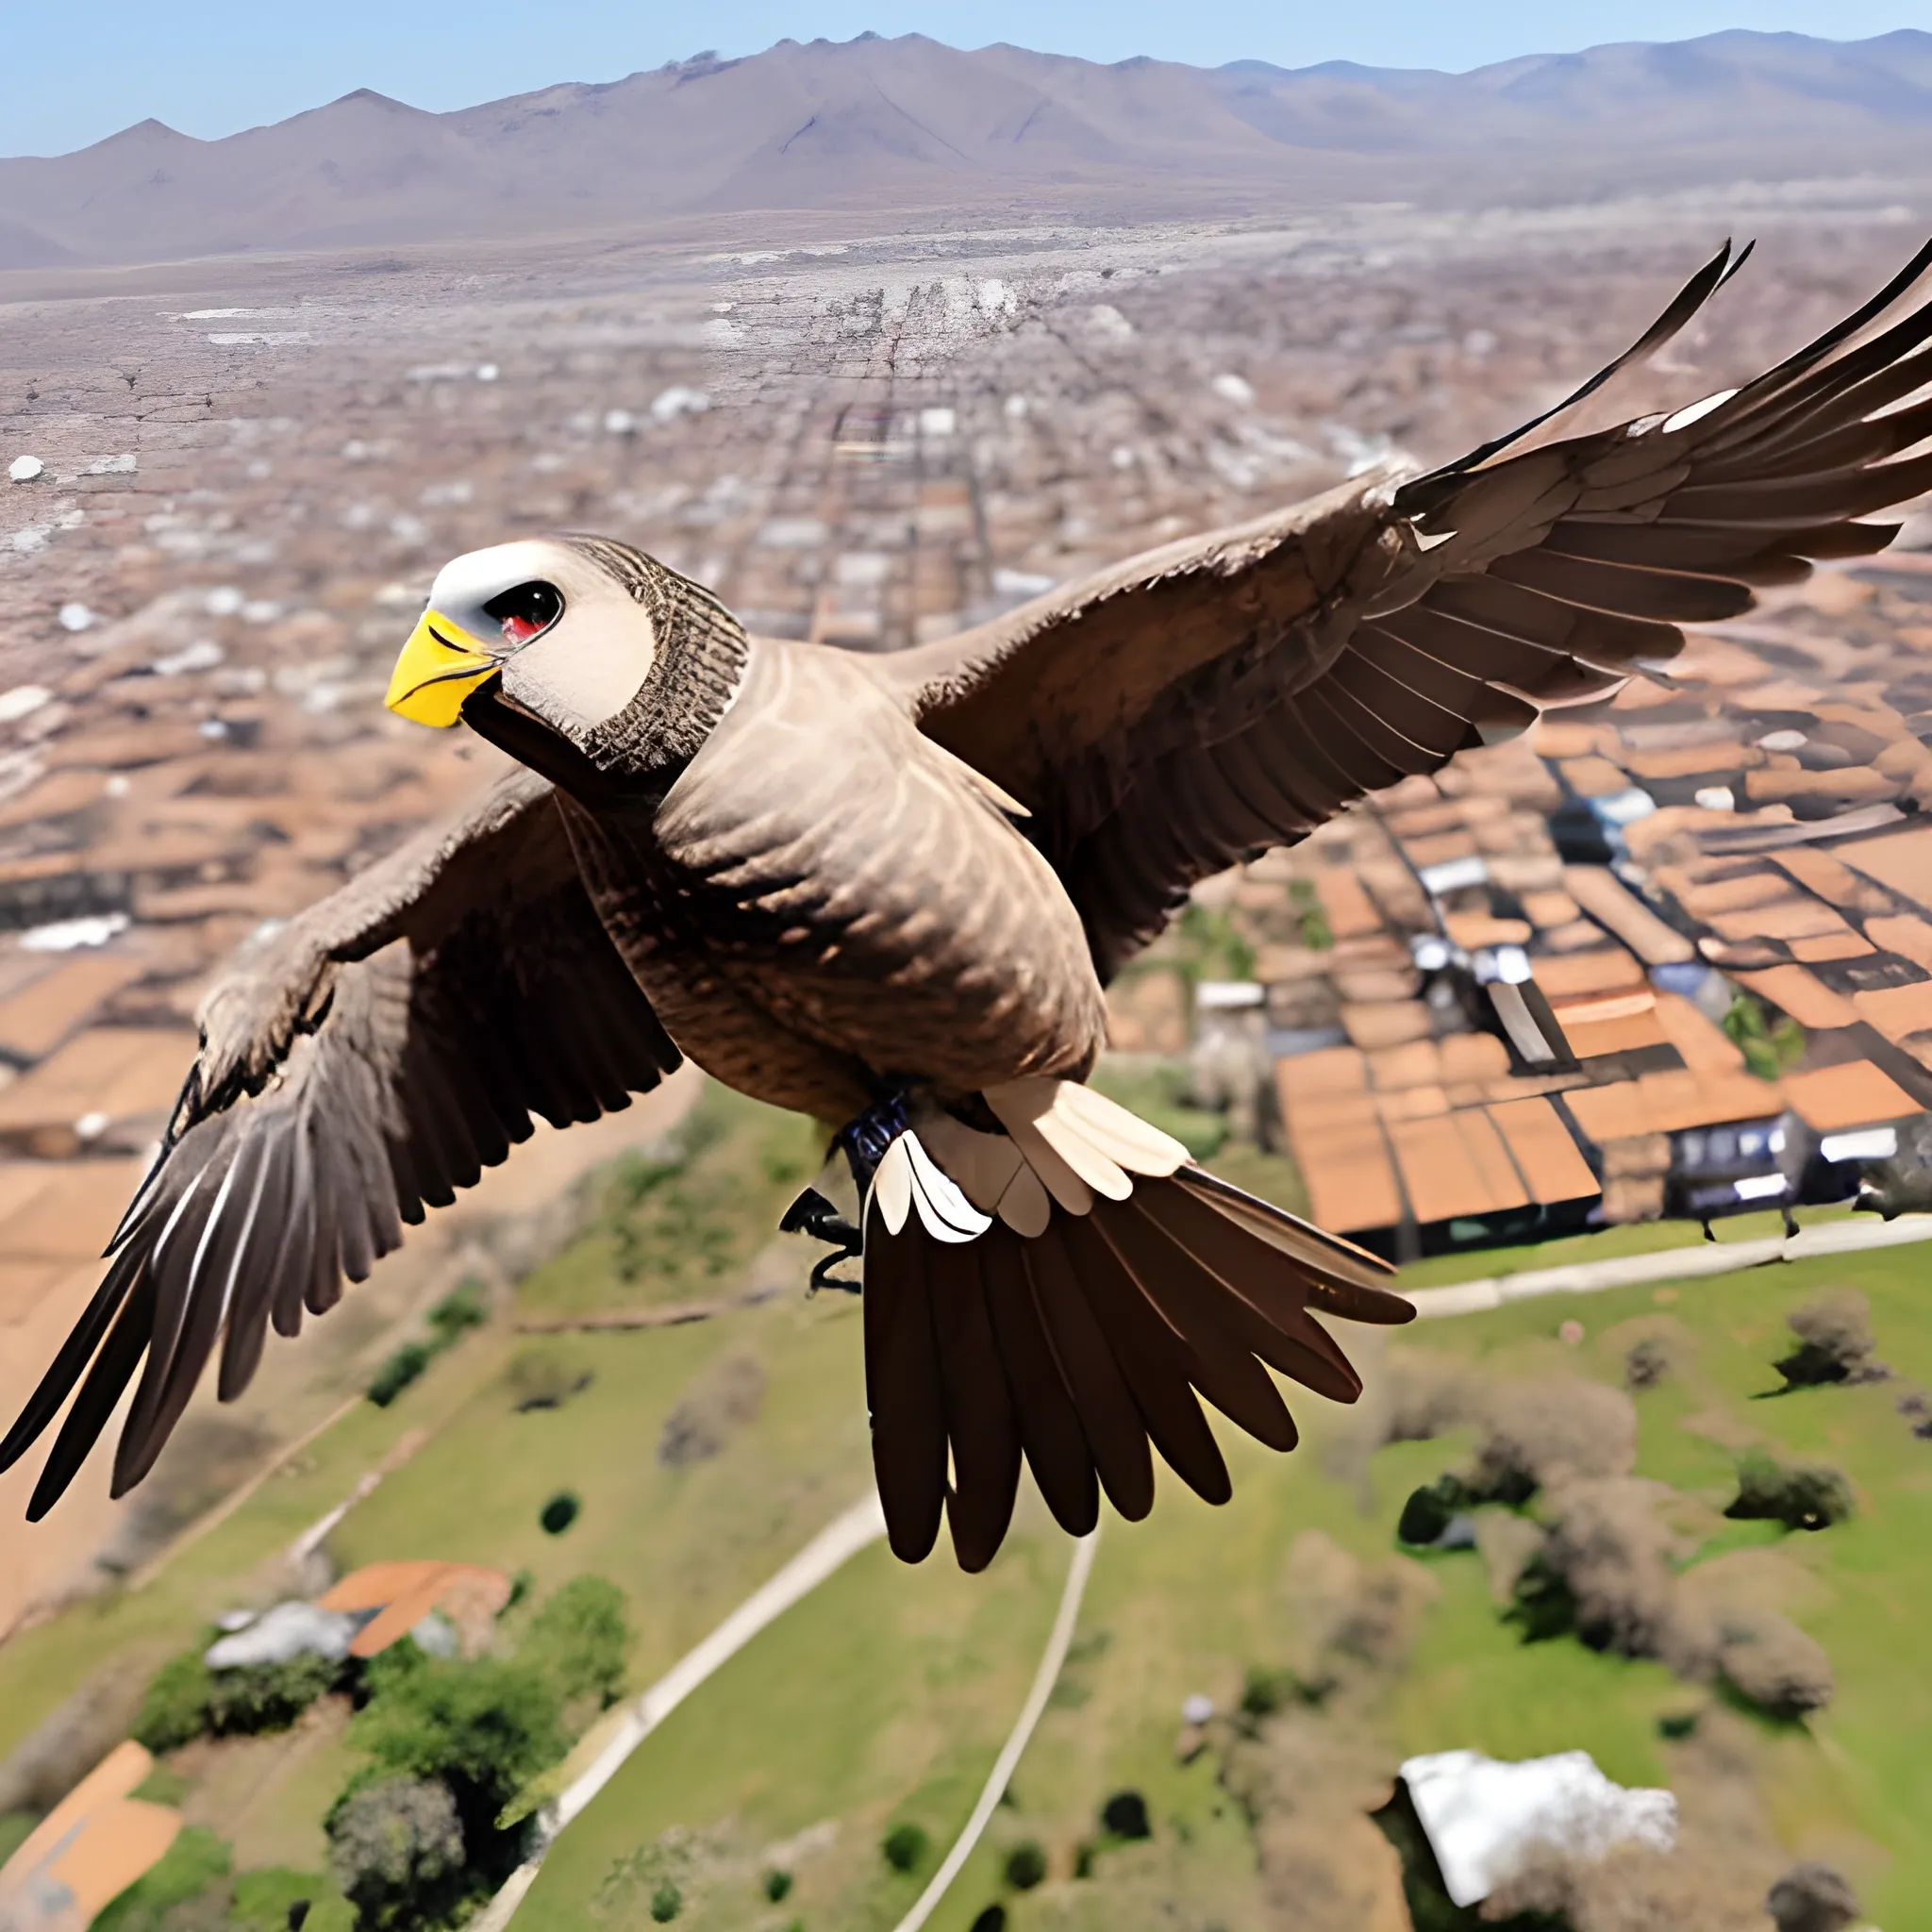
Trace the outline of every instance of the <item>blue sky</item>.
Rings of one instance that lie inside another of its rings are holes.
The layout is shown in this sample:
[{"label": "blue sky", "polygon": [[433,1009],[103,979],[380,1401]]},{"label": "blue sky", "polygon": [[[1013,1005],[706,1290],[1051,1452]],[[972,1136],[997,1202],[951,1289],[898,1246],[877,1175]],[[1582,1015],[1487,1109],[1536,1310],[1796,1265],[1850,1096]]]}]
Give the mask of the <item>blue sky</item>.
[{"label": "blue sky", "polygon": [[1796,30],[1850,40],[1926,23],[1926,0],[1382,0],[1341,6],[1330,0],[1218,0],[1207,6],[1158,0],[712,0],[699,7],[602,0],[0,0],[0,154],[62,153],[149,116],[205,139],[281,118],[363,86],[441,111],[563,80],[605,81],[712,46],[729,56],[755,52],[780,39],[920,31],[959,46],[1003,41],[1108,61],[1141,54],[1207,65],[1253,57],[1293,67],[1331,59],[1462,70],[1525,53],[1574,49],[1607,41],[1677,39],[1731,26]]}]

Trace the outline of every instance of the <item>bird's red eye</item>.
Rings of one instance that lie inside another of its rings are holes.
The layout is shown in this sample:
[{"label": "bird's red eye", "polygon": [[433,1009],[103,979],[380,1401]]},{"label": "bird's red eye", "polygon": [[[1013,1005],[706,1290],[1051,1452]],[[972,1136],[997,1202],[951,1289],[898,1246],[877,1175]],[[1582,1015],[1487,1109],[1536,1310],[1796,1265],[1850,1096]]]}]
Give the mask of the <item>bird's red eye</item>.
[{"label": "bird's red eye", "polygon": [[545,582],[535,581],[518,585],[485,603],[483,611],[500,624],[502,638],[508,645],[520,646],[554,624],[563,611],[563,599],[555,587]]}]

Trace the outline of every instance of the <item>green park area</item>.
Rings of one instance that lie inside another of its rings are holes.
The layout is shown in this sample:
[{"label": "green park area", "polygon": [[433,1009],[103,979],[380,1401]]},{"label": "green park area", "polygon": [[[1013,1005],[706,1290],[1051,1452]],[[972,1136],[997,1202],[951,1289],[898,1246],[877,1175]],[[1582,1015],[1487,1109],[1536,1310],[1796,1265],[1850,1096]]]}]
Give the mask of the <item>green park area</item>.
[{"label": "green park area", "polygon": [[[1286,1874],[1332,1872],[1337,1925],[1375,1932],[1374,1885],[1403,1890],[1416,1932],[1476,1925],[1444,1900],[1390,1794],[1405,1756],[1465,1746],[1507,1758],[1585,1748],[1612,1779],[1678,1791],[1681,1888],[1824,1857],[1846,1872],[1885,1932],[1932,1927],[1931,1681],[1916,1660],[1932,1571],[1932,1445],[1919,1387],[1932,1378],[1924,1246],[1567,1296],[1346,1339],[1370,1385],[1354,1410],[1300,1398],[1301,1448],[1283,1459],[1222,1428],[1236,1495],[1217,1510],[1166,1478],[1148,1522],[1107,1521],[1067,1667],[991,1827],[930,1922],[938,1932],[1331,1924],[1286,1915]],[[582,1761],[568,1753],[611,1694],[649,1685],[869,1484],[858,1301],[801,1292],[809,1251],[769,1233],[813,1161],[795,1123],[711,1091],[669,1143],[598,1178],[583,1232],[480,1325],[428,1331],[418,1369],[344,1418],[148,1580],[83,1601],[0,1648],[0,1756],[106,1674],[146,1684],[233,1606],[266,1601],[291,1544],[375,1469],[389,1472],[325,1541],[333,1570],[421,1556],[489,1565],[518,1579],[486,1658],[387,1657],[311,1695],[292,1720],[169,1742],[149,1790],[191,1820],[169,1857],[97,1922],[122,1932],[274,1931],[302,1896],[314,1932],[358,1923],[338,1884],[347,1804],[389,1776],[433,1782],[461,1750],[498,1757],[464,1788],[506,1857],[525,1814]],[[555,1844],[513,1923],[530,1932],[677,1924],[707,1932],[891,1932],[961,1827],[1032,1679],[1072,1552],[1028,1487],[1010,1540],[985,1575],[960,1575],[946,1546],[909,1570],[874,1543],[763,1632],[656,1729]],[[1632,1241],[1613,1233],[1528,1254],[1424,1264],[1417,1284],[1595,1257]],[[1524,1906],[1518,1932],[1589,1922],[1584,1894],[1568,1910]],[[629,1327],[568,1325],[704,1306],[707,1318]],[[364,1890],[362,1925],[427,1920]],[[622,1621],[584,1637],[587,1576]],[[1435,1505],[1465,1524],[1444,1546],[1418,1541]],[[1808,1357],[1790,1317],[1837,1308]],[[1748,1491],[1771,1514],[1726,1515]],[[1190,1698],[1216,1714],[1184,1726]]]}]

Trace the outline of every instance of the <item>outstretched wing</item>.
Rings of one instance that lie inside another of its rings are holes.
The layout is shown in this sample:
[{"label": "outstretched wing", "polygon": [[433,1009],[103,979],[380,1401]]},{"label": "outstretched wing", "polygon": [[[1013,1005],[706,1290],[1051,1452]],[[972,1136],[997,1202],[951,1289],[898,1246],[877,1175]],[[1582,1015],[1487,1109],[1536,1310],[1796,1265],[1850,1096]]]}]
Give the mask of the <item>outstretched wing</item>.
[{"label": "outstretched wing", "polygon": [[1675,412],[1523,448],[1535,432],[1674,335],[1744,259],[1725,244],[1627,353],[1547,414],[1442,469],[1399,486],[1366,477],[1282,514],[1157,551],[1027,604],[996,622],[887,661],[924,731],[1025,804],[1035,837],[1077,904],[1104,976],[1158,931],[1195,880],[1274,844],[1291,842],[1365,792],[1440,767],[1457,750],[1520,730],[1543,704],[1588,696],[1683,645],[1678,624],[1717,622],[1749,608],[1754,586],[1800,580],[1813,559],[1871,554],[1896,531],[1857,520],[1932,487],[1932,455],[1890,461],[1932,433],[1932,400],[1907,400],[1932,379],[1932,303],[1875,335],[1865,332],[1932,267],[1930,245],[1867,305],[1757,381]]},{"label": "outstretched wing", "polygon": [[254,1374],[269,1326],[293,1337],[305,1312],[323,1314],[433,1206],[443,1206],[531,1133],[533,1112],[560,1126],[622,1108],[678,1064],[679,1055],[606,934],[583,888],[550,785],[518,771],[460,819],[425,834],[242,954],[203,1003],[201,1044],[158,1158],[111,1241],[105,1280],[0,1448],[0,1469],[18,1460],[80,1384],[28,1506],[37,1521],[63,1492],[138,1370],[142,1376],[116,1452],[112,1491],[122,1494],[149,1470],[219,1342],[221,1399],[237,1396]]}]

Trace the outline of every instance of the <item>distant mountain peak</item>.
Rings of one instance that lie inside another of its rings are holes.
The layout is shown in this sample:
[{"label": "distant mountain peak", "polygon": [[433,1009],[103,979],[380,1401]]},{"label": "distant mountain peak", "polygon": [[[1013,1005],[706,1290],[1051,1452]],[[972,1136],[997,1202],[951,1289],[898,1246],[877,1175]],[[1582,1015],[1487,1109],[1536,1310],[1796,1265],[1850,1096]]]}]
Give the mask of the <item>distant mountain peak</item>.
[{"label": "distant mountain peak", "polygon": [[1333,61],[1296,70],[1249,59],[1208,70],[1138,55],[1110,65],[1000,43],[963,51],[916,33],[780,42],[759,54],[725,59],[712,49],[615,82],[558,83],[454,113],[433,114],[366,87],[269,126],[205,142],[149,119],[73,156],[0,161],[0,269],[56,258],[121,262],[241,250],[566,234],[709,209],[1106,208],[1110,213],[1178,206],[1240,213],[1392,198],[1429,207],[1542,204],[1720,185],[1888,175],[1906,196],[1932,181],[1932,33],[1906,27],[1861,42],[1739,29],[1672,43],[1622,43],[1500,62],[1461,75]]}]

